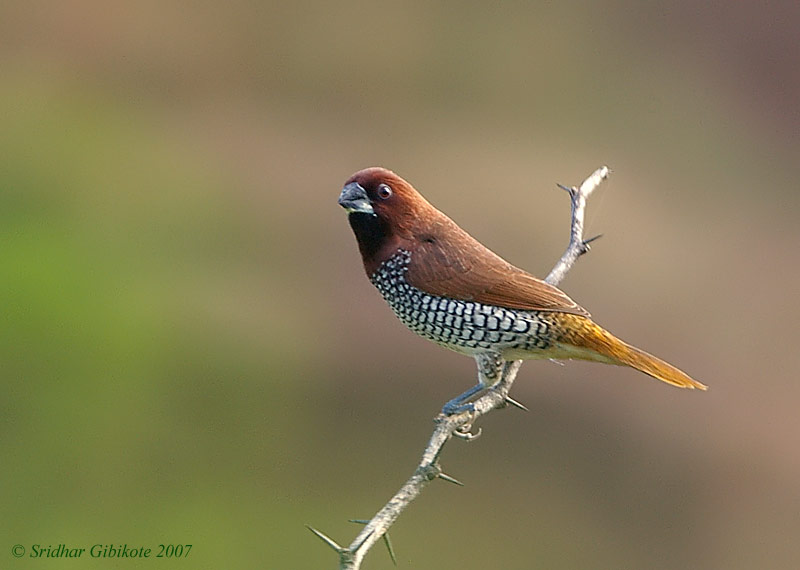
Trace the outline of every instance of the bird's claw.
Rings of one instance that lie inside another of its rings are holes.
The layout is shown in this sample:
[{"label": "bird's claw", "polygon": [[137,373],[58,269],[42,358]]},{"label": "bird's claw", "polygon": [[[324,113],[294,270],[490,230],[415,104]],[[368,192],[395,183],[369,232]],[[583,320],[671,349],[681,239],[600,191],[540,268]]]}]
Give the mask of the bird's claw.
[{"label": "bird's claw", "polygon": [[478,428],[477,432],[473,433],[472,431],[472,421],[469,422],[457,428],[453,433],[453,435],[468,442],[477,439],[482,434],[482,429]]}]

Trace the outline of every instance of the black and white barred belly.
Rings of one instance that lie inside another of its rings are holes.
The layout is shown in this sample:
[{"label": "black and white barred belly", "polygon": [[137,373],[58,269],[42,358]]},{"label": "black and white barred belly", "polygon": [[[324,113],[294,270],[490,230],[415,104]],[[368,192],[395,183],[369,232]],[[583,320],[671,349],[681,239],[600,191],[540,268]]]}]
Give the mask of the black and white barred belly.
[{"label": "black and white barred belly", "polygon": [[473,354],[490,351],[505,352],[524,351],[528,353],[542,352],[543,358],[555,339],[553,313],[545,312],[514,310],[475,302],[444,298],[428,294],[410,285],[405,277],[410,259],[410,251],[400,250],[380,266],[370,279],[398,317],[406,326],[419,335],[450,349],[467,354]]}]

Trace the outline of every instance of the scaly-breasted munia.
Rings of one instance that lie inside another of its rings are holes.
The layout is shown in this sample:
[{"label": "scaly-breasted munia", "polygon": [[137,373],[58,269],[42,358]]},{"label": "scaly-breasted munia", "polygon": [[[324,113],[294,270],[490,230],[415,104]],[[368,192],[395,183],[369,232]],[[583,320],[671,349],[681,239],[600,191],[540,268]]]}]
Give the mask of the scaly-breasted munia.
[{"label": "scaly-breasted munia", "polygon": [[660,380],[684,388],[707,388],[671,365],[618,339],[591,320],[589,313],[559,289],[510,264],[481,244],[433,206],[406,181],[389,170],[374,167],[357,172],[347,180],[338,201],[346,209],[351,227],[355,234],[367,275],[402,322],[415,333],[451,350],[474,357],[478,365],[479,386],[445,405],[445,413],[461,411],[465,397],[497,382],[504,363],[510,360],[545,359],[579,359],[632,367]]}]

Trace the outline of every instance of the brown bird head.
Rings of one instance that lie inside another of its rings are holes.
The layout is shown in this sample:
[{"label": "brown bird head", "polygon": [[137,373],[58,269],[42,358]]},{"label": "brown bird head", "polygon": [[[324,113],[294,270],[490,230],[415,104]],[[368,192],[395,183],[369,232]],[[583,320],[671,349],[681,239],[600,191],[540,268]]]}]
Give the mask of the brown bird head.
[{"label": "brown bird head", "polygon": [[410,253],[406,277],[408,283],[420,290],[435,296],[483,303],[508,308],[589,314],[561,291],[507,262],[481,244],[431,204],[406,181],[387,169],[374,167],[357,172],[347,180],[339,197],[339,204],[347,210],[349,222],[355,234],[367,275],[371,277],[383,263],[402,250]]},{"label": "brown bird head", "polygon": [[349,222],[356,236],[367,274],[371,274],[381,263],[390,257],[400,248],[413,249],[413,243],[421,220],[427,220],[436,210],[409,183],[391,171],[380,167],[372,167],[357,172],[347,180],[337,202],[348,212]]}]

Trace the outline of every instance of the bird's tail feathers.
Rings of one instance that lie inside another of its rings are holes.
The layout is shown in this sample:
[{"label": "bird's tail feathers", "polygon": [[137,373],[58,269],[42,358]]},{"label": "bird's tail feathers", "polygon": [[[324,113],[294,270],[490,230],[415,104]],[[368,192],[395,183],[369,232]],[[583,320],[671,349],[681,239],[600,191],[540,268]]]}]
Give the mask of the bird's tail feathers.
[{"label": "bird's tail feathers", "polygon": [[583,348],[587,348],[600,356],[597,360],[613,364],[629,366],[659,380],[682,388],[706,390],[707,386],[695,380],[677,368],[662,360],[621,340],[590,320],[583,318],[585,326],[579,327],[577,336]]},{"label": "bird's tail feathers", "polygon": [[707,386],[695,380],[681,370],[662,360],[648,353],[621,341],[618,341],[624,345],[627,350],[623,350],[623,354],[619,359],[621,363],[634,368],[657,379],[682,388],[706,390]]}]

